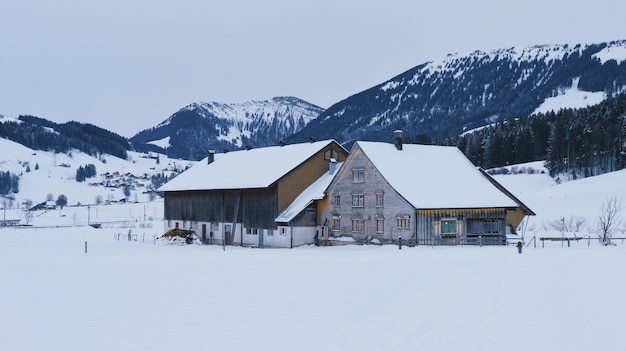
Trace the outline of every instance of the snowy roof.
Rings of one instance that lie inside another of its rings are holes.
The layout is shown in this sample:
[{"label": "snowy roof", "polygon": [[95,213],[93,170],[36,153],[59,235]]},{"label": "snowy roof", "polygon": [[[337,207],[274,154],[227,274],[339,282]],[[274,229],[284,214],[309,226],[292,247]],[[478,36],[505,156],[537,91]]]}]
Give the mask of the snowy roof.
[{"label": "snowy roof", "polygon": [[326,190],[343,164],[343,162],[341,162],[336,165],[335,171],[331,173],[330,171],[325,173],[307,188],[274,220],[277,222],[289,222],[305,209],[314,201],[323,199],[325,195]]},{"label": "snowy roof", "polygon": [[159,188],[159,191],[210,190],[219,189],[240,189],[267,188],[308,159],[321,150],[329,146],[335,140],[327,140],[315,142],[295,144],[229,152],[221,154],[216,154],[213,162],[209,164],[206,158]]},{"label": "snowy roof", "polygon": [[519,207],[516,202],[494,186],[456,147],[403,144],[403,150],[397,150],[393,144],[386,143],[358,141],[355,145],[361,148],[380,173],[395,190],[417,209],[456,208],[476,208]]}]

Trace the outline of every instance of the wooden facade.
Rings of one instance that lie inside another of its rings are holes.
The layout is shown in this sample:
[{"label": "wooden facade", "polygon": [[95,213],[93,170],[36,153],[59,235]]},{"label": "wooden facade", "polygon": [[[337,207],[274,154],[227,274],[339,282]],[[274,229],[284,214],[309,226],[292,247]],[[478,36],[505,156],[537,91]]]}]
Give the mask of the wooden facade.
[{"label": "wooden facade", "polygon": [[[216,244],[233,244],[266,247],[292,247],[296,244],[312,243],[313,234],[309,241],[294,237],[294,232],[279,226],[275,221],[279,214],[292,203],[299,194],[329,169],[329,156],[342,162],[349,152],[334,141],[330,142],[313,155],[307,155],[297,167],[282,175],[269,186],[262,188],[244,188],[165,191],[164,215],[166,220],[165,230],[180,228],[196,230],[198,236],[207,243]],[[292,225],[313,228],[307,232],[315,232],[317,225],[317,214],[315,206],[310,206],[298,216]],[[234,170],[226,170],[221,174],[228,174]],[[269,167],[276,160],[268,160]],[[254,172],[250,172],[250,177],[254,177]]]},{"label": "wooden facade", "polygon": [[[367,242],[375,239],[384,243],[396,243],[401,238],[404,242],[422,245],[457,245],[461,244],[492,245],[501,245],[506,243],[506,234],[517,227],[524,216],[533,213],[516,199],[521,206],[515,207],[454,208],[416,208],[391,186],[357,143],[336,177],[328,188],[326,202],[320,202],[319,213],[319,220],[325,227],[321,229],[328,232],[330,236],[343,237],[348,236],[359,242]],[[399,164],[398,171],[402,171],[403,167]]]}]

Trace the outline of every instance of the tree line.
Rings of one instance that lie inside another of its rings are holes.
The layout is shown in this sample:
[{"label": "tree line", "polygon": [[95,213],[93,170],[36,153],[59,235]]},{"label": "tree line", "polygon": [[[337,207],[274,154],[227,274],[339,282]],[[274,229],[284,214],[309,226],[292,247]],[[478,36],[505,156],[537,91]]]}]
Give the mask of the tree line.
[{"label": "tree line", "polygon": [[126,138],[90,124],[84,124],[72,121],[67,123],[59,124],[38,117],[25,115],[18,118],[20,122],[8,121],[0,124],[0,137],[14,141],[35,150],[53,151],[60,153],[68,153],[74,148],[92,156],[105,153],[125,159],[130,146]]},{"label": "tree line", "polygon": [[562,176],[573,179],[591,176],[626,168],[626,95],[622,94],[608,99],[597,105],[581,109],[564,109],[557,112],[542,113],[501,122],[455,137],[436,142],[437,144],[457,146],[474,164],[483,168],[491,168],[540,160],[546,160],[546,166],[552,176]]},{"label": "tree line", "polygon": [[0,171],[0,195],[7,195],[19,192],[19,176],[8,171]]}]

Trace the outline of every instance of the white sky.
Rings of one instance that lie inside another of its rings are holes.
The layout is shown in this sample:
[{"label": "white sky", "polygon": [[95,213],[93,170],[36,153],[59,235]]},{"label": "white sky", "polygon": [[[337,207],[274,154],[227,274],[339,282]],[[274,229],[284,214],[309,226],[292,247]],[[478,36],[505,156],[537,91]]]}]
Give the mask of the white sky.
[{"label": "white sky", "polygon": [[190,0],[165,1],[151,0],[105,0],[83,1],[3,0],[0,7],[0,114],[16,117],[20,114],[30,114],[60,122],[71,120],[92,123],[126,136],[156,125],[187,104],[201,101],[236,102],[267,99],[276,96],[295,96],[325,108],[351,95],[371,87],[426,61],[440,58],[449,53],[541,44],[590,43],[626,39],[626,27],[623,23],[626,3],[613,0],[580,1],[552,0],[530,0],[510,2],[482,0],[473,1],[451,0],[421,1],[320,0],[304,3],[282,0],[255,1],[251,0],[214,1]]}]

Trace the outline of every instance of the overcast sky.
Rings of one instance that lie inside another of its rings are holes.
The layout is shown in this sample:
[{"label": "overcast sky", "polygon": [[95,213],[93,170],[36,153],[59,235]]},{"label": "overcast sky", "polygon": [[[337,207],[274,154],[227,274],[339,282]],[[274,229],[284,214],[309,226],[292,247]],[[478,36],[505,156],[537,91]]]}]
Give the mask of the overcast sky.
[{"label": "overcast sky", "polygon": [[29,114],[59,122],[74,120],[97,125],[128,137],[143,129],[153,127],[187,104],[200,101],[237,102],[268,99],[277,96],[294,96],[325,108],[356,93],[371,87],[424,62],[441,58],[447,54],[540,44],[595,43],[626,38],[626,2],[613,0],[525,0],[521,1],[457,0],[412,1],[408,0],[320,0],[303,2],[282,0],[174,0],[170,1],[154,0],[1,0],[0,9],[0,114],[12,117]]}]

